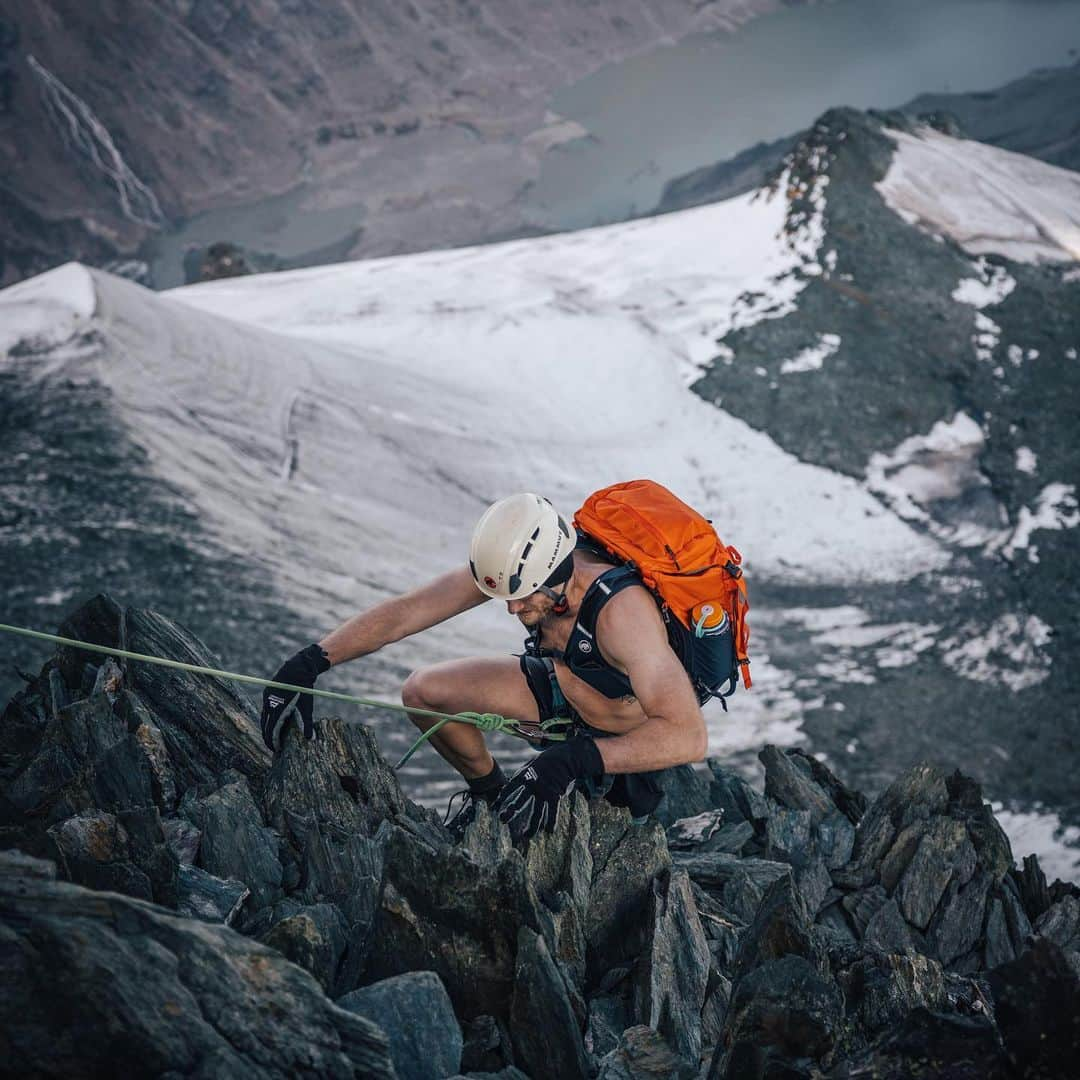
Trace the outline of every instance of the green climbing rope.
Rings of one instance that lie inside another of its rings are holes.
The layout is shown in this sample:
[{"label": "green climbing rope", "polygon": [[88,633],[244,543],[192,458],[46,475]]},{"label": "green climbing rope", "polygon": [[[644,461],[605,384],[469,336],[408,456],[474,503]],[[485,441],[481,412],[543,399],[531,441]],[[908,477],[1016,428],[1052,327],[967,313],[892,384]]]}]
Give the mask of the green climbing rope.
[{"label": "green climbing rope", "polygon": [[238,682],[295,692],[358,705],[436,718],[439,722],[421,734],[394,768],[399,769],[407,762],[420,746],[449,722],[469,723],[483,731],[498,731],[531,741],[539,736],[558,741],[566,740],[571,721],[564,718],[552,718],[537,725],[491,713],[464,712],[453,714],[401,705],[337,692],[303,687],[254,676],[245,675],[105,646],[1,623],[0,631],[111,656],[154,664],[192,673],[206,675]]}]

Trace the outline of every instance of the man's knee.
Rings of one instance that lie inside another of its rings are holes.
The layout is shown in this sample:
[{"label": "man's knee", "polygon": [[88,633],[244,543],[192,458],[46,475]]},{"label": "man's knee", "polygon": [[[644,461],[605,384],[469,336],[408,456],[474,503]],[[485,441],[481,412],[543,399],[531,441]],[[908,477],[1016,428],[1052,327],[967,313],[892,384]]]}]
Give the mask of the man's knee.
[{"label": "man's knee", "polygon": [[438,702],[437,680],[433,675],[430,668],[422,668],[411,673],[404,682],[401,693],[403,705],[410,708],[438,709]]}]

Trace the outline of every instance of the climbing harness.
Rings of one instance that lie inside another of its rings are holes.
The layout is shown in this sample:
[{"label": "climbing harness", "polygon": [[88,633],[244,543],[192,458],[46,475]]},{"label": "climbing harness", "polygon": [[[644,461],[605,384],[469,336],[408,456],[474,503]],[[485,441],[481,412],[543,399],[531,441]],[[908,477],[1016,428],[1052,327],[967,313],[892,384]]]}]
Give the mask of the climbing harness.
[{"label": "climbing harness", "polygon": [[95,644],[6,624],[0,624],[1,631],[111,656],[154,664],[192,673],[206,675],[243,683],[307,694],[357,705],[437,718],[439,722],[421,734],[395,766],[395,770],[400,769],[424,742],[450,722],[469,723],[483,731],[501,732],[531,741],[538,738],[564,742],[572,720],[557,717],[534,724],[492,713],[464,712],[453,714],[401,705],[330,691],[292,685],[254,676],[240,674]]}]

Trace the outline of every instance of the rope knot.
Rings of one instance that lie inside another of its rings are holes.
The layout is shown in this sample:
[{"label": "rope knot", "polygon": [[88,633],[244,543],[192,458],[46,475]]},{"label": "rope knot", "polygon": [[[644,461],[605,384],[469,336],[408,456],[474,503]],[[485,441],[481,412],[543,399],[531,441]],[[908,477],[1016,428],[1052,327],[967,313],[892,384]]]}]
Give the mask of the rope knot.
[{"label": "rope knot", "polygon": [[483,731],[500,731],[509,724],[506,718],[498,714],[492,713],[467,712],[457,714],[463,718],[469,718],[477,728]]}]

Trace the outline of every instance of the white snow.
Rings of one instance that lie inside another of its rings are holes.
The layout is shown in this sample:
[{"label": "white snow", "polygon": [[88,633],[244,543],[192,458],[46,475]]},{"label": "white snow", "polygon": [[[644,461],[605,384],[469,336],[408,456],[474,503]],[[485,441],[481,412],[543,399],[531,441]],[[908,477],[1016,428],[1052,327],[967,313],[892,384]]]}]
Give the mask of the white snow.
[{"label": "white snow", "polygon": [[1037,456],[1031,449],[1025,446],[1021,446],[1016,449],[1015,467],[1018,471],[1030,475],[1034,475],[1037,468]]},{"label": "white snow", "polygon": [[978,258],[973,265],[976,277],[962,279],[951,295],[954,300],[980,309],[1001,303],[1015,288],[1016,282],[1004,267],[992,264],[986,258]]},{"label": "white snow", "polygon": [[837,352],[842,340],[839,335],[828,333],[819,335],[817,343],[800,351],[795,357],[783,361],[780,369],[782,374],[798,373],[821,369],[825,359]]},{"label": "white snow", "polygon": [[894,130],[887,131],[898,147],[886,176],[876,186],[888,205],[905,220],[933,233],[945,233],[973,255],[996,253],[1024,262],[1080,260],[1080,174],[978,142],[954,138],[925,127],[916,135]]},{"label": "white snow", "polygon": [[991,805],[994,815],[1009,839],[1016,864],[1020,865],[1024,857],[1034,852],[1038,854],[1039,863],[1050,884],[1058,879],[1068,882],[1080,883],[1080,827],[1064,826],[1057,814],[1043,810],[1040,806],[1025,810],[1006,809],[1002,803],[994,801]]},{"label": "white snow", "polygon": [[1016,526],[1003,549],[1003,554],[1008,558],[1013,559],[1017,552],[1026,549],[1029,561],[1038,562],[1037,549],[1030,544],[1032,534],[1039,529],[1058,530],[1080,526],[1080,509],[1077,502],[1075,485],[1056,482],[1044,487],[1037,498],[1035,508],[1022,507],[1019,512]]},{"label": "white snow", "polygon": [[974,681],[1003,685],[1015,693],[1040,683],[1048,677],[1052,660],[1042,649],[1051,639],[1052,629],[1035,615],[1020,616],[1011,612],[999,617],[987,628],[973,622],[965,625],[958,634],[942,642],[942,657],[946,665],[957,674]]},{"label": "white snow", "polygon": [[1005,510],[999,507],[1002,528],[992,528],[972,522],[942,524],[927,511],[928,504],[940,500],[954,499],[976,490],[989,488],[989,483],[978,467],[978,457],[985,443],[984,431],[975,420],[966,413],[958,412],[950,420],[937,422],[927,434],[912,436],[902,442],[890,453],[874,453],[866,468],[867,485],[903,518],[923,523],[932,534],[944,542],[966,547],[1000,544],[1004,538]]},{"label": "white snow", "polygon": [[46,273],[19,283],[1,291],[3,316],[0,320],[0,353],[6,354],[18,344],[42,350],[64,344],[94,315],[96,301],[91,273],[79,263],[68,263]]},{"label": "white snow", "polygon": [[1001,328],[991,319],[980,311],[974,316],[974,324],[977,332],[972,339],[975,349],[976,358],[983,361],[992,361],[994,352],[1000,340]]}]

